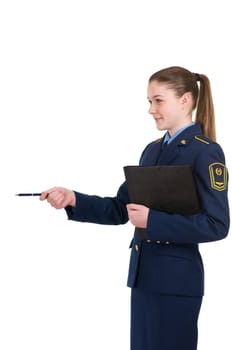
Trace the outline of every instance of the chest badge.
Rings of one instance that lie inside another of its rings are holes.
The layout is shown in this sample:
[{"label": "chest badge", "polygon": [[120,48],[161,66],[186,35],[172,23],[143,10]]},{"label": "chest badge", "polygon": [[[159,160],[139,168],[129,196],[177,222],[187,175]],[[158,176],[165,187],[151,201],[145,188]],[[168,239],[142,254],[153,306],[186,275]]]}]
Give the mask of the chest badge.
[{"label": "chest badge", "polygon": [[212,188],[218,191],[222,191],[226,189],[227,187],[227,169],[223,163],[216,162],[209,165],[209,169],[210,183]]}]

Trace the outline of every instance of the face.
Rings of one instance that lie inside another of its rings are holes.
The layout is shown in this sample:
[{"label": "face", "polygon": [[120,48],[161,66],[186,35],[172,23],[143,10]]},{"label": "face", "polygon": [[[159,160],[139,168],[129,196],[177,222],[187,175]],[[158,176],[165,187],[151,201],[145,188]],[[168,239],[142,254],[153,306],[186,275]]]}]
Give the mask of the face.
[{"label": "face", "polygon": [[155,121],[158,130],[167,130],[171,136],[178,130],[183,127],[191,123],[192,119],[192,116],[190,112],[191,96],[189,93],[187,93],[180,97],[176,96],[175,91],[169,88],[167,84],[156,82],[158,81],[152,81],[148,86],[148,100],[150,104],[149,112],[153,117]]}]

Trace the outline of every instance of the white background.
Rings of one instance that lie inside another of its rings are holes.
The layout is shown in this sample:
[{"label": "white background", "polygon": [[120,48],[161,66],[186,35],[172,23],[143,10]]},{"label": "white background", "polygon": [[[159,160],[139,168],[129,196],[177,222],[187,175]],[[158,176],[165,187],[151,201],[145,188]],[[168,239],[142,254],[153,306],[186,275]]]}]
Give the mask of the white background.
[{"label": "white background", "polygon": [[[161,136],[147,112],[146,88],[149,76],[159,69],[173,65],[183,66],[195,72],[207,74],[210,79],[214,97],[217,122],[218,140],[225,152],[229,169],[232,162],[232,156],[229,150],[231,110],[231,22],[229,1],[210,2],[114,0],[83,1],[61,0],[20,1],[2,0],[0,6],[0,114],[1,118],[0,137],[1,154],[0,285],[0,350],[23,350],[129,349],[130,291],[126,286],[129,257],[129,245],[133,232],[132,226],[108,227],[68,221],[63,210],[58,211],[36,198],[18,198],[14,192],[37,192],[59,185],[91,194],[113,196],[124,179],[122,166],[137,163],[141,153],[147,143]],[[232,349],[231,330],[231,268],[232,262],[230,234],[226,240],[200,245],[206,271],[206,293],[199,321],[199,350]]]}]

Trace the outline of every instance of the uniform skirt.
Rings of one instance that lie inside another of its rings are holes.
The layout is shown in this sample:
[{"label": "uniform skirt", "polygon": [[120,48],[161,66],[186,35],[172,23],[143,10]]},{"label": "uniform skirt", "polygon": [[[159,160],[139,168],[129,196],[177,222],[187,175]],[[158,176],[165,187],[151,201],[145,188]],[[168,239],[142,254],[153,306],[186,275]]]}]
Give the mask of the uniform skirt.
[{"label": "uniform skirt", "polygon": [[147,291],[142,290],[139,288],[132,288],[131,293],[131,350],[196,350],[197,348],[198,329],[197,325],[202,299],[202,297],[176,296],[168,295],[162,295]]}]

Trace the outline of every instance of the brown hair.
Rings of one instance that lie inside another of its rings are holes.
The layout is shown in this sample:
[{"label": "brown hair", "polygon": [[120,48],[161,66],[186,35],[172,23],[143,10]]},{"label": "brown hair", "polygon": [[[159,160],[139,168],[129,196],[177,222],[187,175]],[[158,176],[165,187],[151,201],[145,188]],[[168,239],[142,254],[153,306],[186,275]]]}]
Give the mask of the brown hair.
[{"label": "brown hair", "polygon": [[[214,141],[216,141],[216,134],[215,119],[214,108],[210,84],[209,80],[207,76],[202,74],[193,73],[184,68],[176,66],[163,69],[153,74],[149,79],[149,83],[155,80],[156,81],[169,85],[169,87],[175,91],[177,96],[181,97],[185,92],[190,92],[192,96],[193,102],[192,110],[196,109],[196,113],[195,122],[200,123],[202,127],[203,133],[206,137],[208,137]],[[198,85],[198,80],[199,82],[199,88]]]}]

